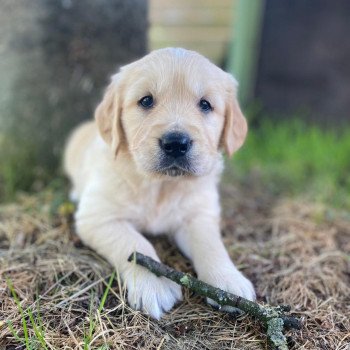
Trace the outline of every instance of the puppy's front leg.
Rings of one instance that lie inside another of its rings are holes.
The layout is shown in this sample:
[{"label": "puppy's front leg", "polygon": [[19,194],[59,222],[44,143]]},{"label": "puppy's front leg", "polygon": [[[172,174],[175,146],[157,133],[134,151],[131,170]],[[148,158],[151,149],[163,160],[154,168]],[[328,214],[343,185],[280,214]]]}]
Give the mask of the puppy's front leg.
[{"label": "puppy's front leg", "polygon": [[160,318],[164,312],[169,311],[177,301],[182,299],[182,294],[180,286],[165,278],[156,276],[144,268],[127,261],[128,258],[135,250],[158,261],[160,261],[153,247],[129,222],[115,219],[102,214],[97,214],[86,215],[84,212],[78,211],[77,216],[77,231],[83,242],[95,250],[109,261],[116,269],[127,287],[129,304],[135,309],[143,311],[156,319]]},{"label": "puppy's front leg", "polygon": [[[196,217],[192,218],[179,230],[175,236],[176,243],[185,255],[189,257],[193,263],[199,279],[224,290],[251,300],[255,300],[255,293],[251,282],[235,267],[228,254],[220,237],[219,222],[218,218],[210,217],[207,215],[199,215]],[[208,303],[215,305],[217,304],[209,298]]]}]

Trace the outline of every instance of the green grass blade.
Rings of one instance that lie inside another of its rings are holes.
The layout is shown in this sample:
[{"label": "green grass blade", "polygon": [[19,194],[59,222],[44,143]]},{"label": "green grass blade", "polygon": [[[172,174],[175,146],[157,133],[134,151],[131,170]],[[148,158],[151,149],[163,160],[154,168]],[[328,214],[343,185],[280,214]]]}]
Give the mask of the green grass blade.
[{"label": "green grass blade", "polygon": [[[86,333],[85,328],[83,324],[84,334],[84,350],[89,350],[90,346],[90,344],[96,325],[96,324],[93,319],[92,315],[93,303],[93,295],[92,293],[91,298],[89,314],[89,329]],[[108,283],[101,300],[98,308],[98,312],[101,312],[105,304],[108,294],[110,290],[115,277],[115,273],[114,271],[109,279]]]},{"label": "green grass blade", "polygon": [[31,347],[29,343],[28,329],[24,311],[21,305],[18,297],[15,291],[11,281],[10,279],[6,278],[6,282],[8,287],[9,288],[17,306],[20,312],[22,323],[23,330],[25,341],[26,349],[31,350]]},{"label": "green grass blade", "polygon": [[93,321],[92,314],[93,302],[93,298],[94,294],[92,292],[91,297],[89,312],[89,327],[88,334],[86,334],[84,325],[83,324],[84,330],[84,350],[89,350],[90,348],[90,344],[95,327],[95,322]]},{"label": "green grass blade", "polygon": [[47,350],[46,342],[44,337],[42,329],[39,327],[37,325],[34,319],[32,311],[29,309],[27,309],[27,310],[31,324],[32,324],[34,331],[34,332],[40,343],[45,350]]},{"label": "green grass blade", "polygon": [[115,271],[114,271],[111,276],[108,282],[107,286],[105,290],[99,306],[98,311],[101,312],[103,308],[107,298],[109,292],[111,288],[111,286],[114,280],[115,276]]},{"label": "green grass blade", "polygon": [[37,305],[37,313],[38,327],[41,333],[44,334],[44,328],[41,316],[39,310],[39,302]]},{"label": "green grass blade", "polygon": [[7,323],[11,333],[16,340],[20,343],[24,342],[23,341],[23,339],[21,339],[16,331],[13,326],[11,321],[8,321]]}]

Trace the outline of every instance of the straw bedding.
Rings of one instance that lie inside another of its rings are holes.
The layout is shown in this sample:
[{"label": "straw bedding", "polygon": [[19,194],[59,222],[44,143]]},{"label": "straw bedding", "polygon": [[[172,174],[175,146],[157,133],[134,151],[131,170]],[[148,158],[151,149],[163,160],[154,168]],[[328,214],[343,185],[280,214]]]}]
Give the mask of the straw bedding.
[{"label": "straw bedding", "polygon": [[[29,341],[33,349],[44,349],[25,310],[31,310],[41,329],[47,349],[250,349],[266,349],[264,333],[258,323],[246,316],[228,315],[212,309],[204,303],[203,299],[185,291],[183,302],[179,304],[159,322],[151,319],[129,308],[125,301],[125,291],[118,277],[113,281],[102,310],[98,311],[112,271],[111,266],[94,252],[82,245],[75,233],[68,204],[62,204],[57,211],[51,207],[56,199],[52,193],[46,192],[35,196],[24,196],[14,203],[0,207],[0,349],[25,349],[22,315],[9,287],[11,282],[21,304],[28,329]],[[223,217],[223,238],[232,258],[256,286],[259,302],[291,304],[295,315],[304,319],[304,328],[300,331],[288,333],[291,349],[310,349],[350,350],[350,219],[348,214],[300,199],[272,198],[265,193],[235,187],[225,184],[222,189]],[[193,273],[190,262],[180,255],[175,247],[164,238],[152,239],[163,262],[183,271]]]}]

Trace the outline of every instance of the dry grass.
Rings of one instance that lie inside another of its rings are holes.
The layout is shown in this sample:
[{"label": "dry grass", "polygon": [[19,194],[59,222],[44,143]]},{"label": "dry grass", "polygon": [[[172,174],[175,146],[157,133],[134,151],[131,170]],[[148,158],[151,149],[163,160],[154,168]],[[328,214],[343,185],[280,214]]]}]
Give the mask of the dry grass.
[{"label": "dry grass", "polygon": [[[2,207],[0,217],[0,349],[25,349],[24,320],[28,328],[27,344],[34,349],[144,349],[265,349],[265,336],[259,325],[247,317],[236,318],[208,308],[202,299],[186,292],[184,301],[158,323],[130,309],[125,301],[125,292],[115,278],[102,310],[98,312],[112,269],[106,262],[90,250],[82,246],[74,232],[70,218],[63,216],[49,216],[50,194],[37,197],[24,197],[16,204]],[[223,225],[224,239],[233,259],[252,280],[257,288],[259,300],[273,304],[282,303],[291,304],[296,315],[305,318],[305,328],[301,331],[292,333],[295,349],[318,349],[345,350],[350,348],[350,219],[346,216],[323,207],[298,200],[286,200],[273,201],[262,194],[250,194],[227,185],[223,190],[224,220]],[[179,254],[175,248],[164,239],[155,239],[155,244],[163,261],[183,271],[192,271],[190,263]],[[21,307],[17,304],[9,286],[11,281]],[[28,310],[31,310],[36,327],[30,322]]]}]

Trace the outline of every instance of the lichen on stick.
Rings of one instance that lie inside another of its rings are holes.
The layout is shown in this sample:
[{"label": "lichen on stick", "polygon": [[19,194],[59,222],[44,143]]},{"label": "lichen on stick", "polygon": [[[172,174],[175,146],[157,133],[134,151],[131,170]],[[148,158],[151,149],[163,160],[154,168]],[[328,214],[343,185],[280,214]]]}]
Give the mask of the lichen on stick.
[{"label": "lichen on stick", "polygon": [[287,328],[301,329],[301,322],[296,318],[285,314],[290,311],[290,307],[286,305],[274,306],[264,306],[239,296],[232,294],[203,282],[188,274],[175,270],[164,264],[158,262],[149,257],[135,251],[128,259],[130,262],[135,263],[144,267],[159,277],[162,276],[168,278],[184,287],[189,289],[199,295],[212,299],[222,306],[231,306],[240,309],[261,322],[266,329],[267,338],[270,349],[277,350],[288,350],[287,340],[282,331]]}]

